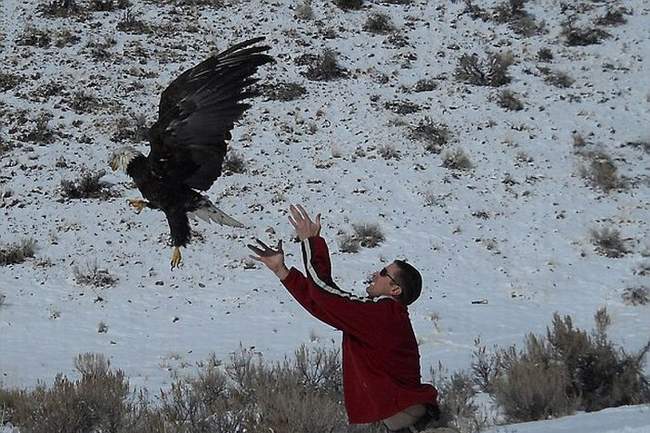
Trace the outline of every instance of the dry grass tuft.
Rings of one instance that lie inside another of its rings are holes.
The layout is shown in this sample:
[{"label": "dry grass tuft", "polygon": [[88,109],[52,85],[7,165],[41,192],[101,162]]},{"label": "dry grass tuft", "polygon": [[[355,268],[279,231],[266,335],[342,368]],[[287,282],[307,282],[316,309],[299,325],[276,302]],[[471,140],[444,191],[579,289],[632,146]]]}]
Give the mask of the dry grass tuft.
[{"label": "dry grass tuft", "polygon": [[647,305],[650,301],[650,291],[647,287],[639,286],[625,289],[622,295],[622,299],[626,304],[635,306],[640,305]]},{"label": "dry grass tuft", "polygon": [[605,227],[599,230],[594,228],[590,232],[592,244],[595,246],[598,253],[610,258],[619,258],[624,256],[630,252],[626,245],[626,241],[621,238],[620,230]]},{"label": "dry grass tuft", "polygon": [[473,165],[470,160],[468,156],[463,149],[457,148],[458,149],[449,150],[445,152],[442,156],[442,166],[449,169],[465,171],[472,169]]},{"label": "dry grass tuft", "polygon": [[371,33],[382,34],[386,34],[391,32],[395,30],[395,27],[389,15],[382,13],[372,13],[367,19],[363,26],[363,30]]},{"label": "dry grass tuft", "polygon": [[498,87],[506,84],[510,82],[510,77],[508,74],[508,68],[515,62],[511,52],[499,54],[489,54],[484,62],[475,54],[470,55],[466,54],[462,55],[455,70],[455,77],[460,81],[473,85]]},{"label": "dry grass tuft", "polygon": [[108,269],[99,268],[97,261],[92,261],[83,266],[74,266],[73,270],[75,282],[81,285],[95,287],[97,288],[114,286],[117,282],[119,278],[109,273]]},{"label": "dry grass tuft", "polygon": [[416,127],[411,127],[410,134],[410,138],[420,141],[424,144],[426,150],[433,153],[439,153],[449,141],[450,133],[447,125],[440,123],[436,123],[429,117],[423,117]]},{"label": "dry grass tuft", "polygon": [[22,263],[28,258],[34,257],[36,242],[33,238],[25,238],[18,242],[9,244],[1,245],[0,248],[0,266],[16,264]]},{"label": "dry grass tuft", "polygon": [[327,81],[339,78],[345,77],[346,73],[345,69],[339,66],[336,51],[329,49],[325,49],[321,55],[317,56],[311,56],[308,60],[307,58],[308,69],[305,73],[305,75],[308,79],[316,81]]},{"label": "dry grass tuft", "polygon": [[94,171],[83,169],[80,176],[75,180],[61,180],[61,194],[64,198],[73,199],[91,199],[100,198],[105,199],[114,196],[109,184],[100,180],[106,173],[104,170]]}]

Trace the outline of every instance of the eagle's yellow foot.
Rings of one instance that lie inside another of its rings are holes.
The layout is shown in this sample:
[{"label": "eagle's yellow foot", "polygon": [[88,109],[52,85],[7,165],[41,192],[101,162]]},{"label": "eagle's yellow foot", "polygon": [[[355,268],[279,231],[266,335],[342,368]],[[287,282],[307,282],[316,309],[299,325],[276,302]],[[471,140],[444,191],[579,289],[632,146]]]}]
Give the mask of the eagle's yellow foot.
[{"label": "eagle's yellow foot", "polygon": [[180,247],[174,247],[173,249],[171,261],[171,270],[172,270],[177,267],[178,267],[182,259],[180,249]]},{"label": "eagle's yellow foot", "polygon": [[133,207],[135,210],[136,214],[138,214],[147,206],[148,202],[144,200],[140,199],[128,199],[129,206]]}]

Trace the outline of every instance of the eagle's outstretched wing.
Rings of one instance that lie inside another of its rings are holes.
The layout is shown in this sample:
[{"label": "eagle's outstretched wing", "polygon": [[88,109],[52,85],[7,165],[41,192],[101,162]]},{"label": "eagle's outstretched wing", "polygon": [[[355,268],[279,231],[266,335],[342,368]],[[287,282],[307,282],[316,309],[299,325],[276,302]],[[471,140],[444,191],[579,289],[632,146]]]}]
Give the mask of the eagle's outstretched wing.
[{"label": "eagle's outstretched wing", "polygon": [[265,38],[255,38],[236,45],[209,58],[176,78],[162,94],[159,109],[159,118],[150,130],[150,141],[151,151],[148,158],[154,173],[170,182],[178,182],[199,190],[207,190],[219,176],[233,125],[249,106],[242,101],[257,95],[249,86],[258,80],[252,77],[260,66],[274,60],[264,53],[271,47],[254,45]]}]

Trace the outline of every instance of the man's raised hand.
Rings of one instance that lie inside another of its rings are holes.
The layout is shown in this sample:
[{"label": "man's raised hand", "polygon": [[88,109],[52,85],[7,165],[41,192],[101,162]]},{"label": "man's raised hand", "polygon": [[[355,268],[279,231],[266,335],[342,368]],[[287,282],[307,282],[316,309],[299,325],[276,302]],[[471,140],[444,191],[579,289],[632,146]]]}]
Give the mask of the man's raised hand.
[{"label": "man's raised hand", "polygon": [[316,215],[316,221],[312,221],[307,212],[300,204],[296,205],[290,205],[289,209],[291,214],[288,218],[295,229],[299,239],[302,241],[313,236],[319,236],[321,228],[320,213]]}]

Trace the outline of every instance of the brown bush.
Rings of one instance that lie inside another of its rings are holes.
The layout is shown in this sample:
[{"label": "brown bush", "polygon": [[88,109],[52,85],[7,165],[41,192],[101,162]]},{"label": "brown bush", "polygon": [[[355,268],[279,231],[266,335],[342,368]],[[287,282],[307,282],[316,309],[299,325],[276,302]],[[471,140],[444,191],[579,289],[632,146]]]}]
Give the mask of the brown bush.
[{"label": "brown bush", "polygon": [[104,198],[104,199],[112,196],[109,184],[100,180],[106,173],[104,170],[94,171],[83,169],[80,176],[75,180],[67,180],[65,179],[61,181],[61,193],[64,198],[73,199]]},{"label": "brown bush", "polygon": [[338,7],[344,10],[356,10],[360,9],[363,5],[363,0],[333,0],[333,3]]},{"label": "brown bush", "polygon": [[620,231],[608,227],[604,227],[601,229],[593,229],[590,231],[591,241],[596,248],[598,253],[610,258],[619,258],[624,256],[630,252],[626,244],[625,240],[621,238]]},{"label": "brown bush", "polygon": [[487,424],[487,418],[480,413],[478,405],[475,399],[477,393],[474,388],[471,376],[467,373],[463,372],[455,372],[450,375],[445,374],[445,369],[439,364],[438,371],[431,371],[433,382],[439,393],[439,397],[438,401],[440,412],[440,417],[439,424],[443,426],[453,425],[463,433],[473,433],[481,431]]},{"label": "brown bush", "polygon": [[551,416],[556,417],[567,415],[573,413],[575,404],[566,393],[566,389],[569,383],[566,371],[562,365],[541,365],[524,357],[517,357],[509,366],[507,373],[495,381],[494,394],[496,401],[503,410],[507,420],[511,422],[522,422],[545,419]]},{"label": "brown bush", "polygon": [[415,126],[410,128],[410,138],[423,142],[426,150],[433,153],[440,153],[442,149],[449,141],[450,133],[447,125],[440,123],[435,123],[430,117],[425,117]]},{"label": "brown bush", "polygon": [[392,22],[391,18],[387,14],[381,13],[372,13],[367,19],[363,26],[363,30],[373,33],[380,34],[386,34],[391,32],[395,30],[395,27]]},{"label": "brown bush", "polygon": [[31,238],[26,238],[18,242],[0,246],[0,266],[15,264],[23,263],[27,258],[34,257],[36,241]]},{"label": "brown bush", "polygon": [[128,400],[129,394],[129,384],[121,370],[114,371],[110,369],[110,364],[102,355],[84,354],[79,357],[76,362],[81,378],[77,380],[71,380],[61,375],[56,376],[51,388],[41,384],[31,391],[17,390],[0,392],[0,406],[5,406],[9,421],[30,433],[49,433],[53,432],[72,433],[95,431],[117,432],[123,424],[130,409]]},{"label": "brown bush", "polygon": [[455,77],[460,81],[475,85],[498,87],[510,82],[510,77],[508,74],[508,68],[515,62],[510,52],[501,54],[488,54],[486,61],[481,61],[476,54],[469,55],[467,54],[462,55],[455,70]]},{"label": "brown bush", "polygon": [[336,51],[329,49],[325,49],[321,55],[306,57],[304,62],[308,64],[308,69],[305,73],[305,75],[308,79],[316,81],[326,81],[344,77],[346,73],[345,69],[339,66]]}]

